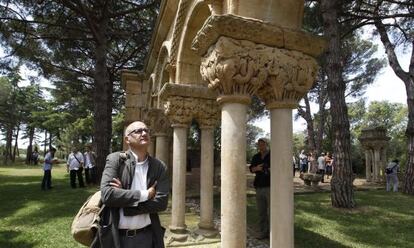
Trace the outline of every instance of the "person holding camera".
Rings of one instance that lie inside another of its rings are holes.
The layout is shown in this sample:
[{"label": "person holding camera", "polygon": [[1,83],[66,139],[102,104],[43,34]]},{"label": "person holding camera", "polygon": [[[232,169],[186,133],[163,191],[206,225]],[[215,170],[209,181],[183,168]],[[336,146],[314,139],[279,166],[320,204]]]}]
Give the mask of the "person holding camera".
[{"label": "person holding camera", "polygon": [[268,148],[266,140],[261,137],[257,142],[259,152],[254,155],[249,168],[252,173],[255,173],[254,186],[256,190],[256,200],[259,216],[259,220],[260,232],[257,238],[260,239],[264,239],[269,237],[270,224],[269,223],[270,199],[270,152]]}]

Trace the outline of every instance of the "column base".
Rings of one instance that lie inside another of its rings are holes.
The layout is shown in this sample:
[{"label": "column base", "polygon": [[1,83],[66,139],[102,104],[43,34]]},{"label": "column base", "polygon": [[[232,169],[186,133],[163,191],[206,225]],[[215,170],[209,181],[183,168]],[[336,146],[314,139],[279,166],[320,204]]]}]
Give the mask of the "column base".
[{"label": "column base", "polygon": [[187,228],[187,226],[186,225],[182,226],[175,226],[171,225],[168,227],[171,232],[175,234],[184,234],[188,233]]},{"label": "column base", "polygon": [[211,225],[207,225],[199,224],[198,225],[199,228],[194,231],[197,234],[206,238],[213,238],[217,237],[219,233],[217,229],[213,228],[215,227]]},{"label": "column base", "polygon": [[186,226],[182,227],[173,226],[169,226],[169,233],[167,241],[168,244],[170,244],[173,242],[178,242],[182,243],[187,242],[189,235],[189,233],[187,229],[186,230]]}]

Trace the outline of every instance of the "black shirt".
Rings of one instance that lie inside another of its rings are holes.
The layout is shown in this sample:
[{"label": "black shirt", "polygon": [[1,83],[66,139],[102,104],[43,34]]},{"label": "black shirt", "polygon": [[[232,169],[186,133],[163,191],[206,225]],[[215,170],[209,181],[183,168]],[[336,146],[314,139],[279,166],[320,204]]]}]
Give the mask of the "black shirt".
[{"label": "black shirt", "polygon": [[263,171],[260,171],[254,172],[256,175],[254,181],[254,188],[270,187],[270,152],[267,152],[262,160],[260,152],[253,156],[252,161],[251,159],[250,171],[252,171],[252,168],[260,164],[263,164]]}]

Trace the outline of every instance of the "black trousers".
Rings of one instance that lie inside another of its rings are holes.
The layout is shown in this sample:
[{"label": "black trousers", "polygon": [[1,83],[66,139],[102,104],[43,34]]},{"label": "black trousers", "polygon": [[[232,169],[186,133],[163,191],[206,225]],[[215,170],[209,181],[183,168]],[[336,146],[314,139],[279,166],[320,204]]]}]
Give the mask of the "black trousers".
[{"label": "black trousers", "polygon": [[96,167],[91,167],[93,168],[85,168],[85,176],[86,184],[94,184],[98,183],[96,181],[97,174],[96,176]]},{"label": "black trousers", "polygon": [[46,189],[50,189],[51,187],[51,170],[44,170],[44,176],[42,180],[41,189],[45,190]]},{"label": "black trousers", "polygon": [[131,237],[124,236],[120,236],[120,240],[121,246],[123,248],[152,248],[153,246],[153,233],[150,227],[144,230],[146,231],[138,232],[135,236]]},{"label": "black trousers", "polygon": [[76,182],[76,177],[78,178],[79,186],[80,187],[84,187],[83,174],[83,169],[82,167],[77,170],[70,170],[70,183],[72,188],[76,188],[77,187]]}]

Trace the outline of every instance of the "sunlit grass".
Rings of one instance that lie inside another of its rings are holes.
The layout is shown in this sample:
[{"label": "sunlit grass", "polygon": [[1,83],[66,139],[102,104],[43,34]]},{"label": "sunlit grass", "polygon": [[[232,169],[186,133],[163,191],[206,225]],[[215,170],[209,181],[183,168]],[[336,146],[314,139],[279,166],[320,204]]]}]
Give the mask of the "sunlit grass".
[{"label": "sunlit grass", "polygon": [[[396,193],[388,193],[380,189],[379,191],[355,191],[357,207],[351,210],[335,209],[331,207],[330,194],[326,193],[295,195],[295,247],[373,247],[414,247],[414,197]],[[83,247],[73,240],[70,233],[70,225],[79,208],[88,196],[94,192],[97,188],[71,189],[69,183],[69,179],[65,166],[55,166],[52,172],[52,184],[54,188],[49,191],[40,191],[40,185],[43,174],[41,167],[20,165],[11,167],[0,166],[0,248],[26,248],[39,247],[62,248]],[[250,227],[256,227],[257,217],[254,196],[248,196],[247,209],[247,222]],[[198,216],[187,213],[186,222],[189,226],[197,226]],[[161,213],[162,222],[168,227],[170,217],[170,213]],[[215,207],[219,207],[219,197],[216,197]]]}]

